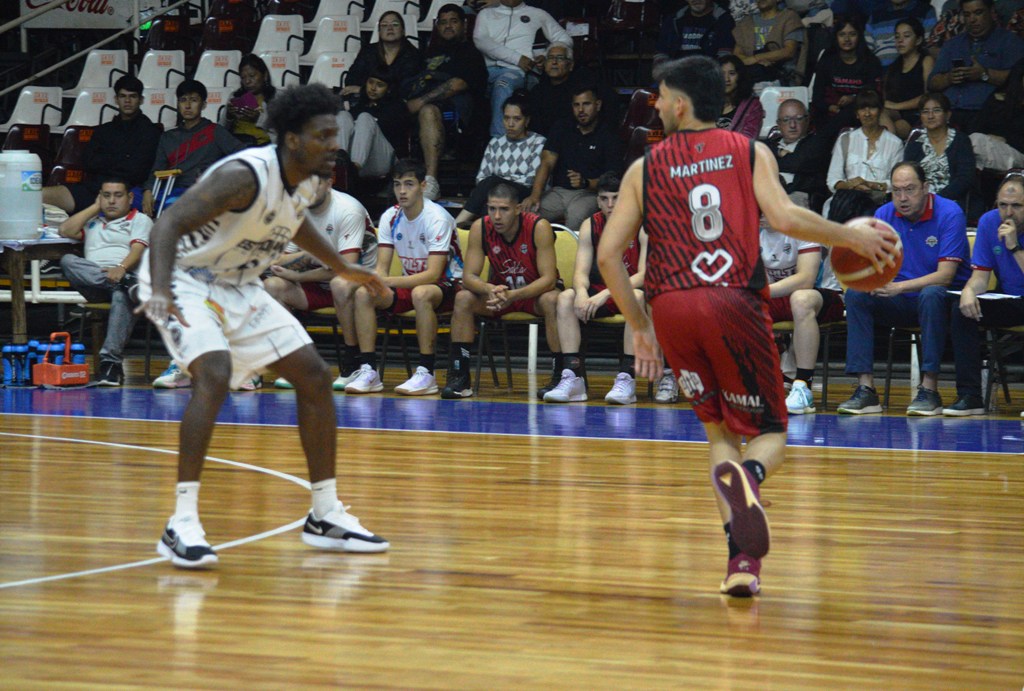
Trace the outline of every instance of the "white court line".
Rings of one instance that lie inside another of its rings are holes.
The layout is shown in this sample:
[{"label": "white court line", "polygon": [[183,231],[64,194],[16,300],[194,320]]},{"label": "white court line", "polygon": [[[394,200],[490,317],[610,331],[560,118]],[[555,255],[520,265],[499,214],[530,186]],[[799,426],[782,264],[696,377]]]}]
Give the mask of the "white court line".
[{"label": "white court line", "polygon": [[[82,571],[35,578],[5,583],[0,583],[0,590],[8,588],[37,584],[146,566],[168,561],[167,557],[158,557],[141,561]],[[77,443],[176,455],[179,451],[127,444],[63,437],[0,432],[0,436]],[[307,480],[285,473],[271,469],[231,460],[208,456],[206,460],[266,474],[289,481],[309,490],[311,485]],[[216,551],[250,543],[295,529],[305,523],[305,517],[283,526],[258,534],[245,537],[213,546]]]}]

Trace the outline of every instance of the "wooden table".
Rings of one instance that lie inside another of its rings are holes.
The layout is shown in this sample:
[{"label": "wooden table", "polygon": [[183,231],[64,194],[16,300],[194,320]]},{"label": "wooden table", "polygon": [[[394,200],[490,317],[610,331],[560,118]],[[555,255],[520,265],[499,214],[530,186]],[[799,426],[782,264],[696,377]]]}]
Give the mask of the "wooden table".
[{"label": "wooden table", "polygon": [[22,240],[0,239],[0,264],[10,279],[11,285],[12,343],[17,344],[27,343],[27,327],[25,289],[25,272],[29,262],[33,260],[58,260],[64,254],[68,252],[73,241],[66,238],[45,238],[34,240]]}]

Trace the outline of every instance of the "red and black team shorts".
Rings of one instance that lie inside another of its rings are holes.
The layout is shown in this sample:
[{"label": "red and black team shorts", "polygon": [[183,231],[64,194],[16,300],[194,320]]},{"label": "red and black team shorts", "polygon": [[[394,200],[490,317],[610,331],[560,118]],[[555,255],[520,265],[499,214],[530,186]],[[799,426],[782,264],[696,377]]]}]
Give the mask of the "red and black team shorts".
[{"label": "red and black team shorts", "polygon": [[[414,309],[412,298],[412,288],[394,288],[394,300],[391,306],[382,311],[394,314],[401,314]],[[461,281],[446,281],[435,284],[442,291],[442,301],[435,311],[439,313],[454,311],[454,297],[460,288]]]},{"label": "red and black team shorts", "polygon": [[[844,305],[841,292],[827,289],[815,289],[822,297],[822,306],[817,315],[818,324],[840,321],[844,318]],[[793,315],[789,296],[769,299],[769,315],[772,322],[793,321]]]},{"label": "red and black team shorts", "polygon": [[786,432],[787,414],[778,353],[774,343],[766,300],[758,293],[743,289],[709,287],[674,291],[660,294],[651,301],[653,319],[657,337],[668,363],[679,378],[681,388],[692,404],[699,419],[706,423],[723,423],[735,434],[751,437],[766,433]]}]

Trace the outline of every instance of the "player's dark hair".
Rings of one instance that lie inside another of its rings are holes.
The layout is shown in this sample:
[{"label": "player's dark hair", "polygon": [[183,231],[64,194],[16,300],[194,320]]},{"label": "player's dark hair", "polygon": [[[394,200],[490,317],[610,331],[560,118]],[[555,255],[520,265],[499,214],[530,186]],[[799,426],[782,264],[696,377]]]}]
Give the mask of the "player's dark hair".
[{"label": "player's dark hair", "polygon": [[203,83],[194,79],[186,79],[179,84],[176,89],[176,97],[179,99],[188,94],[195,94],[199,95],[200,99],[205,102],[208,96],[208,91]]},{"label": "player's dark hair", "polygon": [[664,62],[655,69],[654,78],[658,83],[663,83],[669,88],[686,94],[693,106],[694,117],[703,122],[714,122],[723,112],[725,101],[725,88],[721,68],[715,60],[705,56],[689,56],[680,59]]},{"label": "player's dark hair", "polygon": [[983,3],[987,9],[992,9],[994,6],[994,0],[960,0],[959,4],[961,11],[965,4],[972,2],[979,1]]},{"label": "player's dark hair", "polygon": [[280,91],[276,97],[267,104],[267,115],[269,127],[277,133],[279,139],[288,133],[301,133],[306,124],[316,116],[325,115],[336,116],[341,108],[341,100],[326,86],[318,82],[305,85],[292,86]]},{"label": "player's dark hair", "polygon": [[596,190],[599,193],[603,192],[618,193],[621,186],[621,179],[617,173],[610,171],[602,174],[598,179]]},{"label": "player's dark hair", "polygon": [[[250,67],[261,73],[263,77],[264,83],[259,95],[263,95],[264,101],[269,101],[275,97],[277,90],[273,85],[269,69],[265,61],[257,55],[251,53],[242,57],[239,66],[239,74],[244,67]],[[246,93],[246,88],[241,86],[233,92],[232,97],[240,97]]]},{"label": "player's dark hair", "polygon": [[414,175],[419,182],[425,181],[426,177],[426,169],[424,163],[410,158],[400,159],[394,164],[391,173],[392,179],[397,180],[410,174]]},{"label": "player's dark hair", "polygon": [[592,84],[583,83],[574,88],[571,94],[571,96],[574,100],[576,96],[590,92],[595,100],[601,100],[596,86]]},{"label": "player's dark hair", "polygon": [[126,75],[119,78],[114,84],[114,90],[115,94],[119,91],[123,90],[127,92],[141,94],[143,93],[143,83],[136,77],[130,75]]},{"label": "player's dark hair", "polygon": [[488,193],[488,199],[492,198],[497,199],[509,200],[518,205],[521,200],[521,195],[519,189],[512,185],[505,182],[500,182],[491,187]]},{"label": "player's dark hair", "polygon": [[930,101],[937,103],[942,110],[948,115],[952,109],[952,105],[950,100],[943,92],[926,92],[921,98],[919,108],[923,109],[926,103]]},{"label": "player's dark hair", "polygon": [[919,162],[910,160],[900,162],[893,166],[890,175],[890,180],[897,170],[904,167],[912,169],[917,177],[919,182],[924,183],[926,182],[926,174],[923,168]]},{"label": "player's dark hair", "polygon": [[462,6],[452,3],[447,3],[440,8],[437,14],[437,18],[446,13],[454,13],[458,15],[461,21],[465,22],[466,18],[465,11]]},{"label": "player's dark hair", "polygon": [[101,189],[104,184],[120,184],[124,186],[127,192],[132,192],[132,185],[124,177],[115,175],[106,175],[101,178],[100,183]]}]

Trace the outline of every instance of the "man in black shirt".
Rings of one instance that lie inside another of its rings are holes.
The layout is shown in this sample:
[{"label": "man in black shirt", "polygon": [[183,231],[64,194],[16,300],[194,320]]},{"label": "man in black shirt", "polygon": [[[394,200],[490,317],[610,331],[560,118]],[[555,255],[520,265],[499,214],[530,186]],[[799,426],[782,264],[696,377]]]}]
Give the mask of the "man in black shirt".
[{"label": "man in black shirt", "polygon": [[777,116],[777,125],[781,133],[781,138],[769,140],[769,146],[777,161],[783,186],[793,202],[819,212],[828,194],[825,177],[830,158],[830,149],[821,137],[809,133],[809,118],[807,109],[802,102],[796,99],[788,99],[780,104]]},{"label": "man in black shirt", "polygon": [[[554,123],[572,114],[571,102],[575,89],[584,85],[598,84],[600,80],[593,70],[585,66],[577,66],[574,61],[571,44],[563,43],[551,43],[548,48],[546,55],[541,63],[543,71],[539,83],[529,91],[531,114],[529,130],[547,137]],[[609,104],[615,104],[617,95],[614,89],[607,85],[598,87],[597,97],[602,101],[602,117],[607,122],[616,122],[617,112],[609,112]]]},{"label": "man in black shirt", "polygon": [[42,202],[57,206],[70,214],[85,209],[95,202],[104,179],[114,177],[125,180],[139,204],[143,196],[141,189],[137,189],[148,177],[152,168],[161,131],[141,110],[143,85],[136,77],[123,76],[114,84],[115,96],[119,114],[114,120],[96,127],[83,153],[84,178],[81,183],[44,187]]},{"label": "man in black shirt", "polygon": [[734,44],[732,33],[736,23],[729,11],[719,6],[712,0],[689,0],[678,12],[664,15],[655,51],[654,64],[657,65],[666,60],[680,58],[689,55],[702,54],[715,59],[724,55],[731,54]]},{"label": "man in black shirt", "polygon": [[[623,161],[621,142],[614,131],[603,123],[601,116],[602,101],[596,97],[594,87],[584,86],[574,90],[572,102],[573,118],[559,121],[553,126],[541,155],[541,163],[534,181],[531,195],[523,201],[523,209],[529,211],[539,210],[540,215],[549,221],[562,222],[576,232],[582,222],[597,211],[596,190],[598,178],[605,172],[621,172]],[[549,179],[553,188],[544,191]]]},{"label": "man in black shirt", "polygon": [[477,97],[485,93],[488,75],[482,55],[471,41],[467,41],[465,15],[463,8],[452,3],[442,6],[437,15],[433,39],[426,52],[426,69],[415,77],[407,105],[410,112],[418,119],[419,135],[427,173],[425,196],[429,199],[436,199],[441,191],[436,177],[439,159],[445,145],[444,117],[453,113],[459,131],[466,132],[474,111],[482,108]]}]

